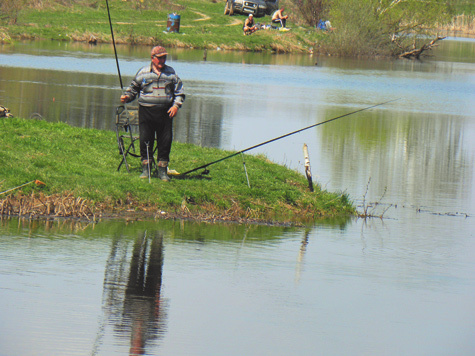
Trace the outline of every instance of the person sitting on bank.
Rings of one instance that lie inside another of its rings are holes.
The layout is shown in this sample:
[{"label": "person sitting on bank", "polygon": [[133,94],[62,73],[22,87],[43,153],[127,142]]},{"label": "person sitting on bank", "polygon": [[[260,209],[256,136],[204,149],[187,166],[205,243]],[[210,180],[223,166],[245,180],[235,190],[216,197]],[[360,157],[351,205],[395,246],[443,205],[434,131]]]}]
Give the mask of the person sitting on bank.
[{"label": "person sitting on bank", "polygon": [[253,14],[249,14],[248,18],[246,19],[244,23],[243,30],[245,35],[251,34],[256,31],[257,31],[258,28],[257,27],[254,23]]},{"label": "person sitting on bank", "polygon": [[288,15],[283,15],[284,9],[283,7],[274,12],[272,15],[271,22],[274,23],[280,23],[281,25],[281,27],[285,28],[286,26],[286,20],[288,19]]}]

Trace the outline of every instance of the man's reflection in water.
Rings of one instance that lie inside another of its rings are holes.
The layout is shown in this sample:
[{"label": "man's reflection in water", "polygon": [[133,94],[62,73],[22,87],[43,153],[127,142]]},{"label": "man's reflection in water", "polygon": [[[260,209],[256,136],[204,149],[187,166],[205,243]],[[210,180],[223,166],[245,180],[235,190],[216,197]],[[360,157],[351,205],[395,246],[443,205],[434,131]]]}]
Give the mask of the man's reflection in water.
[{"label": "man's reflection in water", "polygon": [[[163,332],[164,325],[160,324],[161,319],[160,296],[162,277],[163,253],[163,240],[162,236],[154,236],[148,240],[145,235],[143,239],[137,239],[134,243],[133,251],[130,266],[130,270],[125,295],[123,311],[123,320],[125,329],[130,328],[131,340],[130,355],[141,355],[145,353],[146,343],[157,339],[160,332]],[[147,259],[147,250],[150,252]]]},{"label": "man's reflection in water", "polygon": [[163,305],[163,301],[160,294],[161,290],[163,258],[163,236],[159,233],[149,234],[145,233],[133,242],[132,255],[128,251],[131,243],[126,239],[116,236],[112,244],[111,252],[107,261],[105,273],[103,295],[103,314],[91,355],[97,354],[106,333],[106,325],[113,325],[114,335],[121,339],[125,337],[130,338],[130,355],[142,355],[146,353],[146,348],[159,339],[165,333],[166,325],[165,319],[166,315]]}]

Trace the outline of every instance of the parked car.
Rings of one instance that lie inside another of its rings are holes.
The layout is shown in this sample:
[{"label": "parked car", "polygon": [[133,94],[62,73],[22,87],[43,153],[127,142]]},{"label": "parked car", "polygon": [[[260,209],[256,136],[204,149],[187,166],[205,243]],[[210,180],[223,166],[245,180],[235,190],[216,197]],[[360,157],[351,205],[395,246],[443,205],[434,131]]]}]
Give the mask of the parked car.
[{"label": "parked car", "polygon": [[279,0],[227,0],[225,5],[224,14],[227,15],[241,14],[245,15],[252,14],[256,17],[262,17],[266,15],[271,15],[274,11],[278,9],[278,4]]}]

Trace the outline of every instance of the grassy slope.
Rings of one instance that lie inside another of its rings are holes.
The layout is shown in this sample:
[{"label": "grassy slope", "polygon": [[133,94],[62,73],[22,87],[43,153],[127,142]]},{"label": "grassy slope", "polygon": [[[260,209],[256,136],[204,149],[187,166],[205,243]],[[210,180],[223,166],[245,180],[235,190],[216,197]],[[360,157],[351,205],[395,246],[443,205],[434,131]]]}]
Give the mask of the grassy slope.
[{"label": "grassy slope", "polygon": [[[280,4],[286,7],[290,17],[288,24],[293,30],[286,32],[271,30],[261,30],[250,36],[243,36],[242,27],[245,16],[239,15],[230,17],[223,14],[225,0],[182,0],[175,4],[168,1],[149,0],[145,2],[117,0],[109,0],[109,4],[116,42],[130,44],[159,44],[176,47],[216,49],[216,48],[252,51],[303,52],[312,51],[318,43],[324,42],[328,35],[310,26],[304,26],[296,23],[298,13],[291,9],[296,7],[291,0],[280,0]],[[48,39],[86,41],[93,35],[100,42],[111,43],[111,37],[105,0],[85,0],[75,1],[65,7],[66,1],[44,0],[40,2],[29,0],[30,6],[22,6],[18,13],[12,10],[4,16],[0,16],[0,42],[11,42],[13,38]],[[466,33],[473,33],[473,18],[475,7],[465,0],[458,0],[451,3],[450,10],[452,14],[463,14],[463,23],[460,29],[460,17],[455,18],[452,24],[435,25],[441,30],[457,29]],[[176,11],[181,17],[180,34],[164,33],[167,25],[167,15]],[[267,16],[263,18],[257,18],[256,22],[269,24],[271,19]],[[16,24],[11,23],[16,17]],[[148,6],[148,9],[139,7]]]},{"label": "grassy slope", "polygon": [[[97,206],[104,206],[108,209],[120,207],[127,201],[135,203],[130,207],[140,210],[145,207],[154,211],[162,210],[176,212],[185,211],[198,214],[230,215],[241,218],[248,217],[264,220],[287,221],[306,221],[314,218],[353,214],[354,210],[346,195],[326,192],[317,187],[314,193],[309,193],[307,182],[303,175],[268,161],[263,157],[246,155],[246,165],[250,179],[251,189],[247,185],[240,154],[210,167],[211,174],[205,178],[193,174],[184,179],[174,178],[169,184],[153,178],[151,182],[138,178],[141,169],[139,160],[131,158],[131,174],[122,169],[119,173],[116,169],[121,157],[118,151],[114,132],[71,127],[65,124],[15,118],[0,120],[0,191],[37,179],[44,182],[46,186],[28,185],[21,189],[25,195],[40,189],[46,195],[70,192],[76,197],[89,200]],[[229,152],[186,144],[173,143],[171,168],[181,172],[229,155]],[[0,203],[6,196],[10,194],[0,196]]]},{"label": "grassy slope", "polygon": [[[242,27],[245,16],[227,16],[223,15],[224,3],[193,0],[182,0],[178,9],[172,5],[162,5],[161,8],[150,10],[135,10],[132,3],[120,0],[109,0],[109,4],[116,43],[160,44],[179,47],[236,49],[240,50],[308,51],[313,47],[316,41],[325,35],[315,29],[293,26],[290,19],[291,31],[261,30],[250,36],[243,36]],[[67,7],[56,4],[53,8],[47,7],[40,9],[24,8],[19,14],[17,23],[7,27],[9,35],[14,38],[23,37],[45,39],[76,40],[87,41],[92,35],[102,42],[111,42],[111,37],[105,1],[99,1],[90,6],[77,4]],[[175,10],[181,15],[180,33],[166,33],[167,15]],[[256,18],[256,22],[270,23],[270,17]]]}]

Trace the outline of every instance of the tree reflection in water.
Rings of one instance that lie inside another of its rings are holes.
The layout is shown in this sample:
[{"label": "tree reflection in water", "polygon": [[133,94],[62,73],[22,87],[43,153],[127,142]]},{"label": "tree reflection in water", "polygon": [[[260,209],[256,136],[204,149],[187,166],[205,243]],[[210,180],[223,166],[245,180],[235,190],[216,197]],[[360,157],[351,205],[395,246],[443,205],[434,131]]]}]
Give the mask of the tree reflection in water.
[{"label": "tree reflection in water", "polygon": [[134,240],[131,254],[127,252],[130,242],[118,237],[113,240],[111,251],[106,264],[103,292],[103,313],[92,354],[96,354],[101,345],[107,325],[113,326],[114,335],[121,339],[130,338],[130,355],[142,355],[146,353],[147,347],[162,337],[165,332],[166,326],[165,320],[166,316],[162,299],[160,294],[162,279],[163,253],[163,237],[158,231],[151,234],[146,233]]}]

